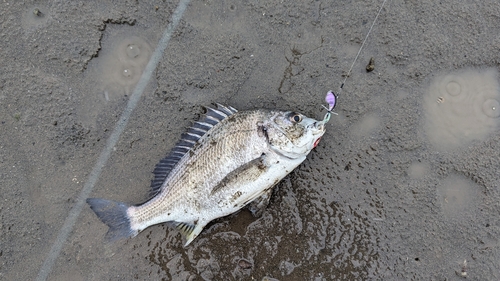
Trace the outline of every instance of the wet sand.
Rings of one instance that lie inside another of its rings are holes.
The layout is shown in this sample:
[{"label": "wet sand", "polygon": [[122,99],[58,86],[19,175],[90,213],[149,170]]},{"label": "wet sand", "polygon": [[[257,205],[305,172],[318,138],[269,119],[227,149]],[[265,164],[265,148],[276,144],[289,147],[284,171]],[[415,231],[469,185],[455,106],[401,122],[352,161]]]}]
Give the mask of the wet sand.
[{"label": "wet sand", "polygon": [[[448,1],[387,1],[345,85],[324,137],[305,162],[276,186],[270,204],[260,218],[255,218],[246,210],[210,223],[193,243],[184,249],[180,232],[165,225],[152,226],[132,239],[110,243],[103,240],[107,229],[85,205],[56,259],[46,280],[464,280],[500,280],[500,173],[500,97],[499,80],[500,46],[500,5],[494,0],[459,3]],[[69,215],[75,209],[101,155],[177,7],[178,1],[135,1],[116,3],[109,1],[5,1],[0,4],[0,128],[0,280],[35,280]],[[327,90],[337,91],[383,1],[345,1],[341,3],[316,0],[299,2],[219,1],[192,1],[185,11],[125,127],[97,177],[90,196],[138,204],[146,200],[155,164],[173,147],[182,132],[204,112],[202,107],[217,102],[240,109],[273,108],[298,111],[312,117],[323,118],[322,103]],[[366,72],[366,66],[374,58],[374,71]]]}]

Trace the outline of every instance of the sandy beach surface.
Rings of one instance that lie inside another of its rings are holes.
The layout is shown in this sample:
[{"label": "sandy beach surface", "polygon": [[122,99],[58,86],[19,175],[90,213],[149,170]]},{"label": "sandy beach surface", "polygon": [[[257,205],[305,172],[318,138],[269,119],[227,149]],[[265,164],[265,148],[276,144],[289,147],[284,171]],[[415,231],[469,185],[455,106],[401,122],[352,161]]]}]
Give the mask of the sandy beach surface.
[{"label": "sandy beach surface", "polygon": [[[246,210],[210,223],[193,243],[184,249],[181,234],[167,225],[152,226],[134,238],[113,243],[103,240],[107,229],[84,202],[87,195],[135,204],[146,200],[154,166],[173,147],[187,127],[204,113],[203,107],[218,103],[230,105],[240,110],[263,108],[294,110],[320,120],[326,112],[321,108],[327,90],[338,91],[382,4],[382,0],[354,1],[309,0],[305,1],[190,1],[184,10],[176,14],[183,2],[169,0],[135,1],[24,1],[2,0],[0,10],[0,280],[434,280],[500,280],[500,93],[499,78],[500,50],[500,3],[496,0],[475,1],[427,0],[415,1],[387,0],[344,86],[324,137],[308,159],[276,186],[270,204],[261,217],[255,218]],[[373,57],[372,71],[365,70]]]}]

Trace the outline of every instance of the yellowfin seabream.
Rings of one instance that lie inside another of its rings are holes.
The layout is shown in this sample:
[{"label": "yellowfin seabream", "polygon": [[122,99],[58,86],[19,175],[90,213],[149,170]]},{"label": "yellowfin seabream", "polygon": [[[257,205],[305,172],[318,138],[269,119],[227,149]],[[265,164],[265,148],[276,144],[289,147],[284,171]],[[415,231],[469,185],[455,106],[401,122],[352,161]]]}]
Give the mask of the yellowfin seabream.
[{"label": "yellowfin seabream", "polygon": [[152,225],[167,222],[177,227],[186,238],[185,246],[192,242],[210,221],[233,213],[248,205],[254,214],[267,205],[273,187],[282,179],[306,159],[306,157],[317,144],[325,132],[325,123],[329,120],[318,121],[298,113],[269,110],[238,111],[231,107],[218,104],[216,108],[207,108],[206,117],[192,125],[168,155],[157,164],[151,186],[151,198],[143,204],[133,205],[90,197],[87,202],[100,219],[110,227],[106,237],[111,240],[136,236],[141,231]]}]

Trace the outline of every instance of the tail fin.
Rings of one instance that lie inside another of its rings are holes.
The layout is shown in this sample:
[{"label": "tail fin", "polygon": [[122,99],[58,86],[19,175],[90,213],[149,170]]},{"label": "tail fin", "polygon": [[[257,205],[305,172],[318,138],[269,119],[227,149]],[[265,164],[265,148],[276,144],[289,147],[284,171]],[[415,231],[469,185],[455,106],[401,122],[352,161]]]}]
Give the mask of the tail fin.
[{"label": "tail fin", "polygon": [[129,218],[127,214],[128,205],[124,203],[108,200],[96,198],[88,198],[86,201],[102,222],[108,225],[109,229],[107,233],[105,238],[109,241],[115,241],[122,238],[127,238],[132,237],[137,235],[138,231],[131,229],[131,226]]}]

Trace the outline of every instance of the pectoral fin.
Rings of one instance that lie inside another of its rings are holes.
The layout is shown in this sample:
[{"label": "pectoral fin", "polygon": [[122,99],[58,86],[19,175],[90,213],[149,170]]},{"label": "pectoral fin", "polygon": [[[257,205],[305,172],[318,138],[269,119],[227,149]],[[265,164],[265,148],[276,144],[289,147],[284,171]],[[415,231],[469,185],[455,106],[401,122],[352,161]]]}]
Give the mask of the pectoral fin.
[{"label": "pectoral fin", "polygon": [[242,165],[230,173],[223,179],[212,189],[211,194],[214,194],[227,188],[232,188],[235,186],[240,186],[245,184],[245,183],[257,180],[262,174],[266,172],[270,165],[265,154],[262,154],[261,156],[253,160]]},{"label": "pectoral fin", "polygon": [[251,202],[247,205],[248,210],[251,212],[254,217],[258,217],[262,216],[263,213],[269,203],[272,194],[273,188],[269,188],[269,189],[262,194],[262,195]]}]

